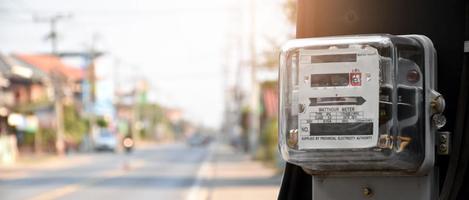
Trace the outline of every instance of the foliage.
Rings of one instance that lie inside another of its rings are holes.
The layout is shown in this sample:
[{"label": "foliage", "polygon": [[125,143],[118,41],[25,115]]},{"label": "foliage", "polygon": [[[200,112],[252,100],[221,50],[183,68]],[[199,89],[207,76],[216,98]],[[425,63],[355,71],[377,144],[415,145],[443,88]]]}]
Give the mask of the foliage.
[{"label": "foliage", "polygon": [[248,131],[250,126],[250,121],[249,119],[251,111],[249,107],[247,106],[243,108],[241,112],[241,127],[243,130],[244,131]]},{"label": "foliage", "polygon": [[277,154],[278,152],[277,148],[278,132],[278,121],[275,117],[274,119],[270,119],[266,124],[265,128],[262,131],[261,138],[260,136],[261,148],[259,154],[260,159],[272,164],[276,163]]},{"label": "foliage", "polygon": [[170,124],[164,116],[164,112],[163,108],[159,105],[154,103],[142,103],[137,106],[138,112],[138,121],[142,122],[144,126],[139,131],[140,138],[144,139],[153,137],[156,129],[157,125],[161,123],[166,124]]},{"label": "foliage", "polygon": [[20,103],[17,102],[13,108],[13,111],[21,113],[32,113],[38,109],[47,107],[52,106],[53,106],[53,102],[52,102],[45,98],[43,98],[34,102]]},{"label": "foliage", "polygon": [[[275,162],[277,156],[278,124],[278,118],[263,118],[261,128],[262,128],[261,133],[260,144],[261,142],[259,153],[260,158],[268,162]],[[275,40],[267,38],[267,40],[271,47],[269,50],[263,52],[262,55],[260,66],[268,68],[274,68],[278,66],[278,57],[281,44]],[[297,5],[297,0],[284,0],[283,7],[284,14],[288,21],[292,25],[296,25]],[[277,81],[273,81],[271,82],[266,82],[262,84],[262,88],[268,88],[277,87]],[[287,37],[293,37],[291,34]]]},{"label": "foliage", "polygon": [[264,81],[266,82],[262,82],[261,88],[277,88],[278,82],[276,81]]},{"label": "foliage", "polygon": [[75,107],[72,105],[68,105],[64,106],[64,125],[66,137],[68,139],[70,139],[75,142],[79,142],[87,132],[88,130],[88,124],[87,120],[83,119],[79,114]]},{"label": "foliage", "polygon": [[[259,67],[260,66],[268,68],[274,68],[278,66],[278,56],[280,52],[281,43],[280,42],[276,40],[271,38],[267,38],[266,40],[270,47],[269,49],[262,52],[262,56],[260,59]],[[295,25],[296,23],[297,7],[297,0],[285,0],[285,1],[282,6],[286,18],[291,25]],[[295,37],[292,34],[287,37],[291,38]]]},{"label": "foliage", "polygon": [[23,134],[23,138],[22,145],[30,145],[34,144],[34,134],[36,133],[31,134],[33,133],[28,133],[24,132]]},{"label": "foliage", "polygon": [[39,134],[40,134],[42,149],[49,152],[55,151],[56,133],[53,129],[46,128],[42,128],[36,133]]},{"label": "foliage", "polygon": [[281,44],[278,41],[274,40],[268,40],[268,41],[270,47],[269,49],[262,52],[262,56],[260,60],[259,66],[267,68],[276,68],[278,65],[278,56],[280,52],[280,48]]},{"label": "foliage", "polygon": [[297,0],[286,0],[283,5],[283,7],[285,14],[287,18],[291,24],[295,24],[296,23],[297,15]]},{"label": "foliage", "polygon": [[104,117],[100,117],[96,119],[96,124],[97,124],[99,128],[104,128],[108,127],[108,123]]}]

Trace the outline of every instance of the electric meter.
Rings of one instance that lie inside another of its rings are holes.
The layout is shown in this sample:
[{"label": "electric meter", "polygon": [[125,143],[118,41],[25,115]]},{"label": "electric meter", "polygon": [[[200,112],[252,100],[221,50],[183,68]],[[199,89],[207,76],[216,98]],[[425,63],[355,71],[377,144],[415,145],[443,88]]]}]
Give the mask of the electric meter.
[{"label": "electric meter", "polygon": [[282,156],[286,161],[299,165],[315,174],[349,172],[412,173],[426,173],[434,164],[435,129],[444,125],[444,117],[440,114],[444,108],[444,99],[435,91],[436,61],[435,52],[431,40],[424,36],[416,35],[395,36],[391,35],[363,35],[361,36],[350,36],[315,38],[293,40],[284,45],[280,57],[279,80],[280,99],[279,120],[279,146]]}]

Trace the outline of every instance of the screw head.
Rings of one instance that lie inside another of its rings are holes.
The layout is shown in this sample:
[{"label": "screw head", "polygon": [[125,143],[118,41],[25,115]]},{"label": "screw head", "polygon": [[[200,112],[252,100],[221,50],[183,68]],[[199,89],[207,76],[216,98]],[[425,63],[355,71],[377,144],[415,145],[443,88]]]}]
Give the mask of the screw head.
[{"label": "screw head", "polygon": [[298,143],[298,130],[296,129],[291,129],[289,132],[289,136],[287,140],[287,143],[290,148],[296,148]]},{"label": "screw head", "polygon": [[439,129],[443,127],[443,125],[444,127],[447,121],[445,116],[441,114],[434,114],[432,117],[433,122],[437,129]]},{"label": "screw head", "polygon": [[440,138],[440,142],[442,143],[446,143],[447,141],[447,136],[445,135],[441,135]]},{"label": "screw head", "polygon": [[447,150],[447,145],[445,144],[440,144],[439,147],[440,152],[446,152]]},{"label": "screw head", "polygon": [[372,189],[368,187],[363,187],[362,190],[363,195],[367,198],[369,198],[373,196],[374,194]]}]

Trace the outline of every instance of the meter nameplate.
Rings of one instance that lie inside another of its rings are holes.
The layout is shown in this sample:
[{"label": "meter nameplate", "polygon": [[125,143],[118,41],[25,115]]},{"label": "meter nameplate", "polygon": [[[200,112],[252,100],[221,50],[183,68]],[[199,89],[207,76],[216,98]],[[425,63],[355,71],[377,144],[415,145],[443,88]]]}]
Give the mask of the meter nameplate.
[{"label": "meter nameplate", "polygon": [[379,95],[379,55],[376,49],[371,47],[359,48],[331,49],[312,50],[300,49],[298,101],[304,109],[298,115],[299,140],[298,145],[299,149],[333,149],[356,148],[366,148],[376,146],[378,139]]}]

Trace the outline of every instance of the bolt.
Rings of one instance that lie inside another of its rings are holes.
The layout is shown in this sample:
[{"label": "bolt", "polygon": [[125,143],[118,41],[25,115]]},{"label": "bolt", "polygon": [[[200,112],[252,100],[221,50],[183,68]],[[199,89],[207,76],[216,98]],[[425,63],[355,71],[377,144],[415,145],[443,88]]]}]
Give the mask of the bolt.
[{"label": "bolt", "polygon": [[447,150],[447,145],[445,144],[440,144],[439,147],[440,152],[446,152]]},{"label": "bolt", "polygon": [[441,135],[440,138],[440,142],[442,143],[446,143],[447,141],[447,136],[445,135]]},{"label": "bolt", "polygon": [[434,114],[432,117],[433,122],[437,129],[439,129],[443,127],[443,125],[444,127],[447,121],[445,116],[441,114]]},{"label": "bolt", "polygon": [[290,148],[296,148],[298,143],[298,130],[296,129],[291,129],[289,132],[289,136],[287,140],[287,143]]},{"label": "bolt", "polygon": [[364,196],[368,198],[369,198],[373,196],[373,192],[371,188],[367,187],[363,187],[362,190]]},{"label": "bolt", "polygon": [[435,97],[434,97],[431,101],[430,105],[435,113],[437,114],[441,114],[445,110],[446,104],[444,99],[443,96],[439,95]]}]

